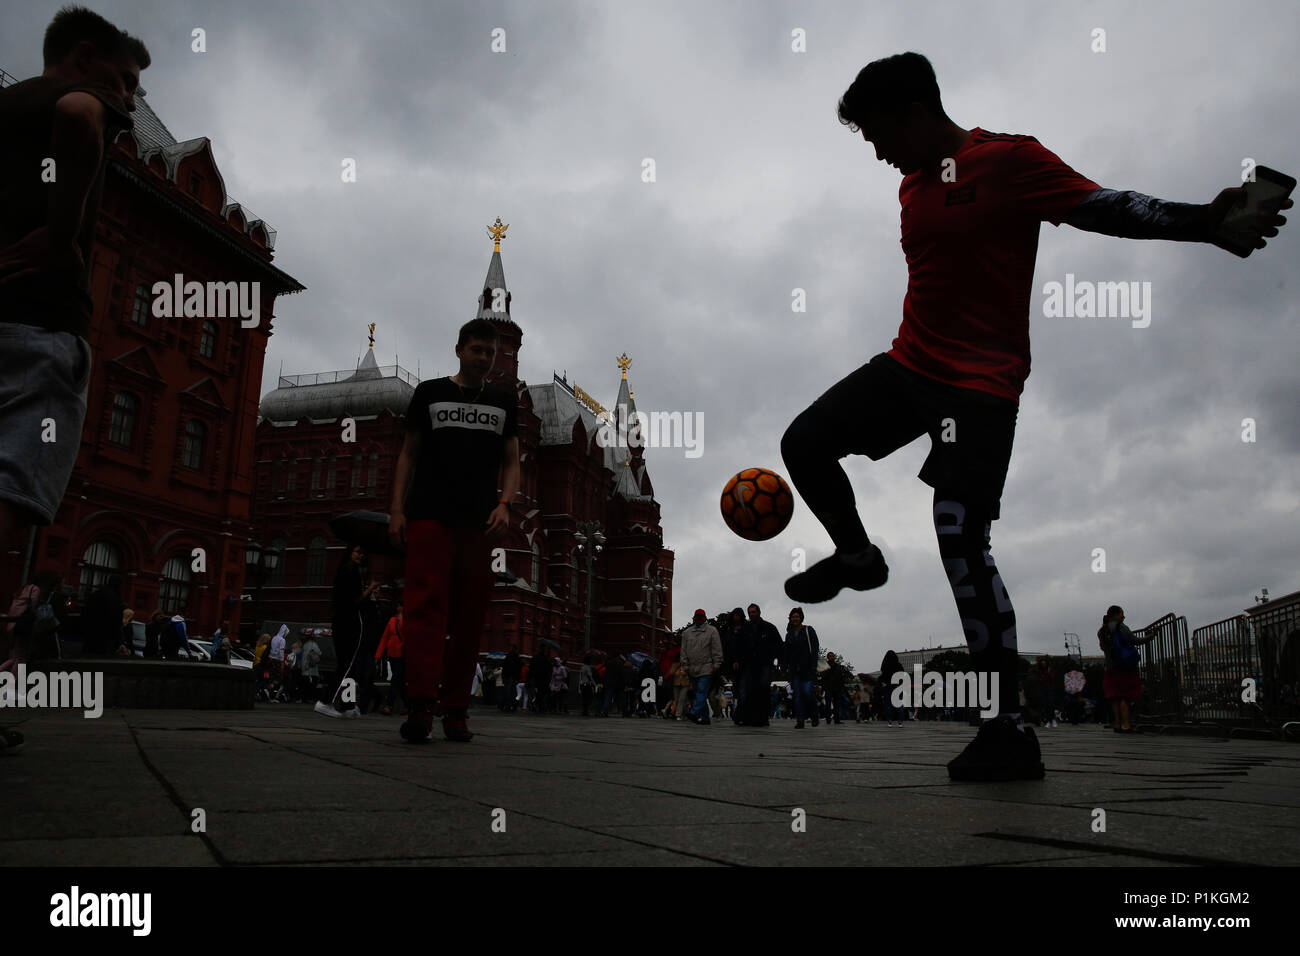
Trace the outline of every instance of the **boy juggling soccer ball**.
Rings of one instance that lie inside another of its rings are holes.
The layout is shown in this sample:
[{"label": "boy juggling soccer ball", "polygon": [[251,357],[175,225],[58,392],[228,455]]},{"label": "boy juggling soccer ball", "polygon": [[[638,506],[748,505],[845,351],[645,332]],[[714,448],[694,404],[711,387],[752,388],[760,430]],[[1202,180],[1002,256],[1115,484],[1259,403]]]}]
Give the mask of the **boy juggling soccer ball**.
[{"label": "boy juggling soccer ball", "polygon": [[[1229,250],[1219,228],[1231,211],[1247,202],[1247,189],[1226,188],[1208,205],[1172,203],[1134,192],[1105,189],[1073,170],[1031,136],[961,128],[944,114],[934,70],[925,56],[910,52],[869,63],[839,100],[839,119],[875,147],[877,158],[900,170],[901,240],[910,273],[901,326],[891,348],[836,383],[792,422],[782,439],[782,455],[793,483],[834,541],[836,553],[786,581],[786,594],[799,604],[827,601],[844,588],[866,590],[882,586],[889,577],[885,559],[864,530],[841,458],[854,453],[878,460],[928,433],[933,446],[918,477],[934,489],[933,518],[939,546],[976,670],[999,674],[998,716],[982,725],[974,741],[947,766],[953,780],[1037,779],[1045,775],[1038,742],[1020,720],[1016,676],[1017,650],[1015,613],[990,551],[991,523],[996,520],[1012,447],[1020,395],[1030,367],[1029,312],[1040,222],[1045,221],[1118,237],[1213,243]],[[1276,212],[1293,204],[1280,199],[1232,216],[1238,255],[1260,247],[1287,221]]]}]

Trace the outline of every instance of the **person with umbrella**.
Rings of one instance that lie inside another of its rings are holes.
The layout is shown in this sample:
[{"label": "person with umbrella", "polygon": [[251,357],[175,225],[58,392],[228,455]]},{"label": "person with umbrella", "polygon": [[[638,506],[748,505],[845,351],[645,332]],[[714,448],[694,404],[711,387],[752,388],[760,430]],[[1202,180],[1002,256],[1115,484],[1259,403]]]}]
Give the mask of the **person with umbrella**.
[{"label": "person with umbrella", "polygon": [[[362,568],[366,553],[360,545],[350,545],[335,577],[332,594],[332,632],[336,657],[334,679],[326,688],[326,695],[314,705],[316,713],[332,718],[359,717],[355,678],[356,659],[363,635],[363,605],[380,586],[376,583],[365,584]],[[287,627],[276,634],[282,648]],[[269,661],[273,669],[280,666],[271,659],[273,652],[262,663]],[[353,681],[349,692],[347,681]]]}]

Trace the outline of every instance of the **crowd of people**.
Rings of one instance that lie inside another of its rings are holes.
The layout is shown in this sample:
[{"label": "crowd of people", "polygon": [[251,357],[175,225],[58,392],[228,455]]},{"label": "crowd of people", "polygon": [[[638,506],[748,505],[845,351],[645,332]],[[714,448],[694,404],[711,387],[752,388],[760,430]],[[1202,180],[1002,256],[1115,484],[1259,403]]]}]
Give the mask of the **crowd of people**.
[{"label": "crowd of people", "polygon": [[[974,720],[971,709],[909,709],[893,706],[888,691],[894,674],[904,669],[893,649],[885,654],[878,677],[852,673],[834,651],[824,653],[816,629],[805,623],[802,608],[790,609],[784,636],[753,604],[709,619],[703,610],[653,658],[649,655],[589,653],[573,672],[551,643],[525,658],[516,646],[476,664],[471,697],[505,712],[569,714],[572,708],[583,717],[651,717],[707,724],[726,718],[739,725],[762,727],[774,720],[793,720],[796,730],[810,724],[881,721],[900,728],[906,720]],[[343,680],[351,676],[354,688],[337,712],[407,716],[401,603],[389,614],[378,599],[379,584],[361,579],[365,552],[360,546],[351,548],[337,575],[334,623],[336,665],[326,672],[322,644],[311,634],[291,642],[288,626],[263,634],[248,648],[223,620],[211,637],[211,661],[220,664],[251,653],[255,679],[255,700],[268,703],[305,702],[332,708]],[[1088,687],[1066,692],[1050,658],[1039,659],[1019,680],[1019,703],[1026,720],[1040,727],[1097,722],[1112,724],[1118,733],[1134,733],[1133,712],[1142,692],[1136,648],[1152,639],[1135,637],[1124,623],[1123,609],[1112,605],[1096,635],[1107,660],[1100,682],[1089,676]],[[59,637],[76,608],[56,575],[42,574],[15,595],[0,635],[0,671],[14,671],[20,662],[59,657]],[[134,651],[134,612],[122,602],[120,576],[112,575],[85,600],[78,619],[84,654],[127,657]],[[144,627],[143,657],[174,661],[196,636],[188,634],[186,619],[156,609]],[[357,627],[345,626],[355,613]]]},{"label": "crowd of people", "polygon": [[[180,614],[168,614],[161,608],[155,609],[142,629],[143,646],[136,647],[136,612],[123,600],[121,575],[112,574],[78,606],[74,595],[69,594],[56,573],[42,573],[15,594],[6,614],[7,660],[11,666],[27,661],[61,658],[63,638],[79,638],[82,655],[132,657],[139,651],[144,658],[169,660],[190,658],[191,642],[202,638],[189,632],[189,622]],[[224,649],[227,662],[233,648],[240,647],[237,637],[228,634],[228,625],[223,621],[212,636],[213,660]]]}]

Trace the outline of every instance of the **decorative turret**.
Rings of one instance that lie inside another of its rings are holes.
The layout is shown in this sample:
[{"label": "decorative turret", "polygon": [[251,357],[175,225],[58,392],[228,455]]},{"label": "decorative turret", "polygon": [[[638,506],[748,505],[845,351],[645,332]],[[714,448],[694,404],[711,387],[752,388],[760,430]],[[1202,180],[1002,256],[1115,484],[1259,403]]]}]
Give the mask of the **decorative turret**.
[{"label": "decorative turret", "polygon": [[489,381],[514,391],[518,382],[518,354],[522,339],[522,330],[511,318],[511,295],[506,284],[500,252],[500,243],[505,237],[510,224],[503,224],[499,216],[492,226],[487,227],[489,237],[494,240],[494,250],[482,290],[479,296],[476,317],[489,320],[496,326],[498,334],[498,349],[493,369],[488,377]]}]

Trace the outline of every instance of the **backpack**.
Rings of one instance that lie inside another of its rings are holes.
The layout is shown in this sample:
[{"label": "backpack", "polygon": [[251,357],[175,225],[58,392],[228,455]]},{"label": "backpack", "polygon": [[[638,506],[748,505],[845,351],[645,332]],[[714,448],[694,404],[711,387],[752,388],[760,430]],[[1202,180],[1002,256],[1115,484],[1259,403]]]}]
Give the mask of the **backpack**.
[{"label": "backpack", "polygon": [[1138,670],[1140,655],[1136,647],[1129,643],[1126,638],[1115,642],[1115,667],[1120,670]]},{"label": "backpack", "polygon": [[[1110,646],[1110,663],[1115,670],[1129,671],[1138,670],[1140,655],[1137,647],[1130,642],[1125,632],[1117,628],[1115,632],[1108,634]],[[1103,650],[1106,644],[1103,640]]]}]

